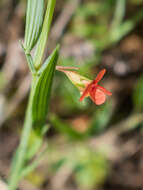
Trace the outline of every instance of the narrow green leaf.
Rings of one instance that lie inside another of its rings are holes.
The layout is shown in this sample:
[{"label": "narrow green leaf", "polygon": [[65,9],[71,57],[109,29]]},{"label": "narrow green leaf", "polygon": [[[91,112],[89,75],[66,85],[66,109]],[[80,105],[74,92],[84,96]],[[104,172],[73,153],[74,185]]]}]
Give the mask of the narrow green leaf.
[{"label": "narrow green leaf", "polygon": [[26,23],[25,36],[24,47],[27,53],[29,53],[32,49],[36,43],[38,39],[42,25],[43,21],[44,9],[44,0],[27,0],[27,6],[26,19]]},{"label": "narrow green leaf", "polygon": [[[34,60],[35,66],[37,69],[41,66],[44,53],[47,40],[48,40],[48,36],[50,29],[51,24],[54,11],[56,0],[48,0],[47,8],[46,11],[43,25],[41,34],[40,35],[40,36],[37,47],[35,54]],[[40,0],[39,2],[41,2]]]},{"label": "narrow green leaf", "polygon": [[51,89],[55,68],[57,61],[59,52],[59,48],[57,45],[57,47],[45,62],[39,71],[39,76],[35,76],[37,77],[36,81],[35,90],[33,97],[32,110],[32,119],[36,128],[38,127],[40,129],[45,123],[48,107],[49,100],[50,96]]}]

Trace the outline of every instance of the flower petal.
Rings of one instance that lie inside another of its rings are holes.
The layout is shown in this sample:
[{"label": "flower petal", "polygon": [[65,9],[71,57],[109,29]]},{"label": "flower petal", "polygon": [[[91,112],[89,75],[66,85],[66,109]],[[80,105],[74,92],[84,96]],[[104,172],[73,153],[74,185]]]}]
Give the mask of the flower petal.
[{"label": "flower petal", "polygon": [[97,84],[103,77],[106,71],[106,69],[102,69],[104,70],[101,70],[94,81],[95,84]]},{"label": "flower petal", "polygon": [[95,102],[95,93],[97,89],[95,86],[92,86],[89,92],[89,94],[92,100]]},{"label": "flower petal", "polygon": [[113,95],[112,94],[111,92],[107,90],[103,87],[99,85],[97,85],[98,90],[99,89],[109,96]]},{"label": "flower petal", "polygon": [[106,97],[103,91],[102,91],[98,89],[96,89],[94,99],[93,96],[91,96],[89,97],[93,100],[96,105],[101,105],[102,104],[106,101]]},{"label": "flower petal", "polygon": [[81,101],[86,97],[89,95],[90,90],[92,83],[90,83],[85,89],[83,92],[82,96],[80,97],[80,101]]}]

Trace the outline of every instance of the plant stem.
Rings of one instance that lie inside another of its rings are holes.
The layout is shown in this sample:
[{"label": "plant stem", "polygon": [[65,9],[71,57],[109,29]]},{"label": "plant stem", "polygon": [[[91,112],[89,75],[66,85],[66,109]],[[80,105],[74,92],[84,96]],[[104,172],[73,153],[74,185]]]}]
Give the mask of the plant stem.
[{"label": "plant stem", "polygon": [[45,49],[46,43],[48,39],[48,35],[50,28],[54,11],[56,0],[48,0],[48,2],[45,16],[41,34],[38,42],[36,52],[35,51],[34,61],[35,65],[34,66],[33,61],[31,55],[26,53],[26,57],[31,71],[33,74],[32,82],[29,100],[24,123],[21,140],[19,146],[13,159],[13,162],[11,170],[11,174],[9,180],[8,190],[16,190],[16,189],[21,178],[22,171],[24,167],[25,161],[25,157],[27,149],[29,138],[31,132],[32,126],[32,110],[33,98],[35,91],[35,86],[37,78],[36,74],[35,76],[36,70],[34,69],[39,69],[42,63],[43,58]]},{"label": "plant stem", "polygon": [[8,190],[16,190],[17,187],[20,179],[20,174],[24,164],[25,159],[25,155],[27,148],[29,138],[32,126],[31,110],[32,104],[33,93],[35,85],[35,81],[36,77],[35,78],[33,77],[32,85],[31,88],[30,95],[28,103],[28,105],[24,122],[24,128],[23,128],[21,140],[18,148],[13,160],[13,165],[11,169],[11,173],[9,181]]}]

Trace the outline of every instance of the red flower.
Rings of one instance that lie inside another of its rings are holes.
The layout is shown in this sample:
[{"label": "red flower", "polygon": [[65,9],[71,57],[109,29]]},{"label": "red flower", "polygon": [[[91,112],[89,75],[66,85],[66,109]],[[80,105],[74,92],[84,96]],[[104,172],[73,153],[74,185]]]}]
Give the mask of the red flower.
[{"label": "red flower", "polygon": [[90,97],[96,105],[100,105],[104,103],[106,100],[106,95],[110,96],[113,94],[101,86],[99,85],[98,84],[98,83],[103,77],[106,71],[106,69],[102,69],[104,70],[101,70],[95,79],[96,80],[94,80],[90,83],[89,83],[83,92],[82,96],[80,97],[80,101],[82,101],[85,97],[90,96]]}]

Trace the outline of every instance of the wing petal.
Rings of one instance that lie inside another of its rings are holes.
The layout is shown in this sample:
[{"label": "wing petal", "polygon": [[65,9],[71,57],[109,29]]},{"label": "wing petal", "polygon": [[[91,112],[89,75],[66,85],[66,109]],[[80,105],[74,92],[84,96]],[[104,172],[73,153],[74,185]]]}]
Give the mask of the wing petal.
[{"label": "wing petal", "polygon": [[103,87],[99,85],[97,85],[97,88],[101,90],[103,92],[109,96],[113,95],[112,94],[111,92],[107,90]]}]

